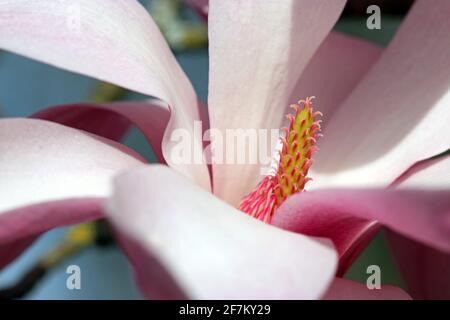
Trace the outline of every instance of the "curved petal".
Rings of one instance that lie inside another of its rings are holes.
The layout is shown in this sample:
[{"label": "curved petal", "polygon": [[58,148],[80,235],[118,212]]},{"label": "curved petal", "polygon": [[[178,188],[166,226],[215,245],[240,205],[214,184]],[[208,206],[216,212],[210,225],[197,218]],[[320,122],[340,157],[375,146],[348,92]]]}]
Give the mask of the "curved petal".
[{"label": "curved petal", "polygon": [[116,230],[115,235],[116,240],[118,240],[120,246],[126,255],[133,267],[137,284],[143,296],[153,300],[183,300],[188,299],[186,294],[173,277],[159,261],[157,257],[149,252],[143,245],[132,238],[123,234],[122,232]]},{"label": "curved petal", "polygon": [[38,111],[29,116],[31,118],[46,120],[64,125],[73,128],[85,131],[115,141],[120,141],[127,133],[131,126],[131,122],[122,116],[108,109],[107,104],[103,105],[83,103],[83,104],[62,105],[49,107]]},{"label": "curved petal", "polygon": [[110,181],[113,176],[122,170],[142,164],[144,160],[128,148],[81,131],[46,121],[33,119],[0,119],[0,213],[28,205],[51,201],[82,197],[99,197],[108,196],[110,189]]},{"label": "curved petal", "polygon": [[[141,246],[164,267],[185,295],[192,298],[209,299],[260,299],[299,298],[308,299],[317,298],[323,294],[334,275],[336,259],[335,252],[326,240],[312,238],[278,229],[243,214],[192,183],[171,169],[160,165],[153,165],[126,173],[117,178],[113,196],[107,203],[106,210],[116,227]],[[145,271],[148,273],[140,279],[160,281],[160,272],[155,272],[153,265],[147,265],[147,269],[137,265],[136,271]],[[140,286],[152,286],[152,281]]]},{"label": "curved petal", "polygon": [[414,299],[450,299],[450,253],[440,251],[412,240],[391,231],[387,231],[387,238],[393,254],[409,292]]},{"label": "curved petal", "polygon": [[170,114],[166,106],[162,105],[160,101],[155,100],[147,102],[119,102],[107,104],[76,104],[51,107],[37,112],[30,117],[48,120],[93,133],[114,140],[120,140],[128,127],[132,124],[136,125],[143,133],[151,145],[158,161],[165,162],[162,153],[161,144],[163,136]]},{"label": "curved petal", "polygon": [[341,278],[335,278],[335,279],[323,299],[328,300],[409,300],[412,298],[401,289],[390,285],[382,285],[380,289],[374,289],[370,290],[367,286],[357,282]]},{"label": "curved petal", "polygon": [[0,119],[0,245],[3,249],[0,255],[0,265],[4,265],[17,255],[35,236],[54,227],[98,218],[101,214],[100,209],[101,198],[109,194],[111,178],[120,171],[142,164],[137,155],[125,147],[80,131],[42,120],[26,119]]},{"label": "curved petal", "polygon": [[[0,0],[0,48],[8,50],[62,68],[116,84],[126,88],[156,97],[166,102],[171,107],[171,118],[164,136],[163,152],[166,161],[207,189],[210,188],[208,169],[205,164],[185,164],[173,163],[171,154],[174,144],[170,136],[175,128],[182,128],[192,131],[194,127],[194,120],[200,120],[196,96],[191,84],[172,54],[162,35],[146,10],[135,0],[100,1],[80,0],[76,2],[45,0],[39,1],[19,0],[15,1]],[[194,143],[201,149],[202,141],[194,137]]]},{"label": "curved petal", "polygon": [[61,200],[51,200],[20,207],[0,213],[0,242],[1,244],[14,242],[26,238],[38,235],[53,228],[97,219],[103,216],[101,208],[104,197],[71,197]]},{"label": "curved petal", "polygon": [[[443,252],[409,239],[391,231],[387,231],[387,238],[392,249],[392,253],[399,267],[404,280],[412,297],[416,299],[450,299],[450,256],[449,252]],[[450,190],[450,157],[449,155],[421,162],[414,166],[396,182],[396,186],[400,188],[410,187],[443,188]],[[446,224],[450,226],[450,218],[447,218]]]},{"label": "curved petal", "polygon": [[32,236],[28,238],[24,238],[20,240],[12,241],[6,243],[0,244],[0,271],[11,262],[16,258],[29,246],[35,241],[35,237]]},{"label": "curved petal", "polygon": [[94,220],[103,216],[102,208],[103,198],[71,198],[63,200],[43,202],[22,207],[4,212],[0,212],[0,269],[12,261],[30,245],[40,234],[54,228],[72,224]]},{"label": "curved petal", "polygon": [[450,148],[448,119],[450,115],[450,76],[448,60],[450,53],[450,46],[448,40],[450,1],[440,0],[431,7],[427,1],[417,0],[395,36],[374,66],[335,114],[325,129],[320,152],[316,155],[315,164],[312,168],[312,175],[315,180],[310,186],[315,187],[346,186],[386,186],[416,162],[439,154]]},{"label": "curved petal", "polygon": [[340,259],[340,265],[339,274],[343,274],[363,247],[371,238],[378,229],[378,223],[410,238],[446,252],[450,252],[450,190],[440,191],[393,190],[318,190],[294,195],[286,200],[275,213],[272,222],[275,225],[285,229],[313,236],[327,237],[332,239],[338,251]]},{"label": "curved petal", "polygon": [[[295,87],[291,96],[290,101],[295,101],[302,99],[306,96],[316,96],[315,104],[317,105],[317,109],[323,113],[323,118],[322,128],[326,127],[329,120],[344,100],[356,86],[377,60],[383,49],[372,43],[337,32],[331,32],[325,39],[316,52],[302,74]],[[286,109],[285,114],[290,111]]]},{"label": "curved petal", "polygon": [[446,155],[422,161],[414,165],[397,179],[394,183],[394,185],[399,187],[416,188],[445,189],[450,189],[450,155]]},{"label": "curved petal", "polygon": [[[278,129],[286,106],[290,104],[289,97],[301,73],[316,50],[333,26],[344,6],[345,0],[310,1],[306,0],[271,1],[259,1],[255,2],[210,0],[209,5],[209,15],[208,19],[210,60],[208,105],[210,113],[211,127],[219,129],[225,134],[225,129]],[[214,193],[229,203],[234,205],[255,186],[260,178],[258,175],[259,165],[213,164]],[[237,180],[246,182],[236,184]]]}]

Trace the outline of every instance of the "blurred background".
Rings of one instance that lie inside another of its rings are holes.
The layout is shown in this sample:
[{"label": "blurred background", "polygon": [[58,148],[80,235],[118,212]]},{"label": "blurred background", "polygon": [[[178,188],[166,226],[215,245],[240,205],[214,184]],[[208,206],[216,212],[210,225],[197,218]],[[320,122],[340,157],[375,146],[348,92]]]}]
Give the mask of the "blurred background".
[{"label": "blurred background", "polygon": [[[105,223],[95,224],[96,239],[87,245],[76,246],[67,250],[67,241],[73,237],[73,229],[61,228],[46,233],[18,259],[0,272],[0,298],[5,296],[28,299],[140,299],[141,295],[134,283],[132,270],[126,259],[109,236]],[[87,101],[101,102],[115,100],[142,100],[146,97],[89,78],[64,71],[9,53],[0,51],[0,117],[24,117],[49,106]],[[165,35],[181,65],[193,84],[200,99],[207,101],[208,63],[206,28],[204,21],[194,11],[175,0],[160,0],[146,1],[141,3],[147,7]],[[356,0],[348,1],[345,11],[334,29],[373,42],[381,46],[387,45],[413,2],[412,0]],[[402,284],[381,233],[374,240],[345,276],[354,280],[365,282],[368,276],[366,270],[369,265],[380,265],[382,272],[382,282],[402,286]],[[125,140],[126,144],[138,150],[150,160],[154,160],[146,141],[137,130],[131,130]],[[81,267],[82,285],[81,290],[67,290],[66,285],[66,268],[70,265],[77,265]],[[369,30],[366,26],[366,8],[372,4],[378,4],[381,9],[381,30]],[[42,259],[58,256],[57,262],[45,269],[37,267]]]}]

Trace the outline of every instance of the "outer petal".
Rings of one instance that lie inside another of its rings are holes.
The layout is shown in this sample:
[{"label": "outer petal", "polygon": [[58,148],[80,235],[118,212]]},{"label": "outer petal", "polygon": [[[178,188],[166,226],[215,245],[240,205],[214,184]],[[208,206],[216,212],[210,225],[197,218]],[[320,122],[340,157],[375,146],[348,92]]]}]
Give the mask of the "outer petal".
[{"label": "outer petal", "polygon": [[313,169],[315,181],[311,186],[375,186],[386,186],[416,162],[437,155],[450,148],[450,129],[448,125],[450,96],[450,76],[448,60],[450,53],[450,46],[448,40],[450,1],[438,0],[431,7],[428,1],[418,0],[397,33],[378,61],[333,117],[330,124],[324,131],[324,138]]},{"label": "outer petal", "polygon": [[53,201],[49,201],[22,207],[4,212],[0,212],[0,269],[12,261],[24,251],[40,234],[53,228],[97,219],[103,216],[102,208],[103,198],[95,197],[79,197],[63,200]]},{"label": "outer petal", "polygon": [[[0,48],[4,49],[72,71],[84,74],[162,99],[171,107],[172,115],[164,139],[163,151],[166,160],[205,188],[209,189],[209,175],[206,165],[175,164],[171,159],[171,154],[174,143],[169,137],[175,128],[182,128],[192,131],[195,120],[199,120],[196,96],[190,83],[173,56],[157,27],[143,7],[136,0],[98,1],[87,0],[69,1],[44,0],[40,1],[22,0],[0,0]],[[193,143],[201,147],[201,140],[197,139]]]},{"label": "outer petal", "polygon": [[93,133],[108,138],[115,140],[119,140],[123,135],[131,124],[135,124],[143,133],[151,145],[160,163],[165,161],[162,155],[161,143],[163,138],[163,134],[170,116],[167,106],[162,105],[161,102],[155,100],[147,103],[141,102],[122,102],[106,104],[79,104],[51,107],[35,113],[32,117],[48,120]]},{"label": "outer petal", "polygon": [[409,300],[412,298],[400,288],[399,288],[388,285],[382,285],[380,289],[374,289],[370,290],[365,285],[349,280],[341,278],[336,278],[333,282],[331,286],[328,291],[324,297],[325,300]]},{"label": "outer petal", "polygon": [[402,188],[420,188],[443,189],[450,189],[450,155],[446,155],[429,160],[422,161],[416,164],[397,179],[393,184]]},{"label": "outer petal", "polygon": [[137,155],[131,156],[132,151],[124,146],[119,147],[117,143],[110,144],[98,137],[80,131],[42,120],[22,119],[1,119],[0,124],[0,159],[1,173],[0,212],[10,210],[24,206],[51,200],[59,200],[76,197],[90,197],[105,196],[109,194],[109,183],[112,176],[125,169],[136,166],[142,163]]},{"label": "outer petal", "polygon": [[[192,298],[209,299],[248,299],[261,298],[270,299],[317,298],[323,294],[334,275],[336,259],[334,251],[325,240],[315,239],[278,229],[245,215],[196,186],[183,177],[167,167],[156,165],[132,171],[121,176],[116,180],[115,192],[106,209],[115,225],[161,263],[185,295]],[[160,272],[156,272],[152,264],[148,264],[146,270],[139,264],[135,270],[147,272],[144,278],[148,280],[160,280]],[[151,286],[153,281],[140,285]]]},{"label": "outer petal", "polygon": [[142,164],[131,151],[125,147],[89,134],[46,121],[27,119],[0,119],[0,245],[3,249],[0,255],[0,266],[12,259],[25,245],[17,245],[53,227],[93,219],[100,216],[100,197],[108,196],[110,189],[110,181],[113,176],[122,170]]},{"label": "outer petal", "polygon": [[340,267],[339,274],[343,274],[363,247],[371,238],[378,227],[376,221],[401,234],[444,251],[450,252],[450,190],[442,191],[388,190],[317,190],[292,196],[286,200],[276,212],[272,221],[277,226],[290,230],[313,236],[329,237],[334,241],[340,257]]},{"label": "outer petal", "polygon": [[[323,118],[322,128],[326,127],[333,115],[344,100],[356,86],[377,60],[382,52],[381,48],[369,42],[356,38],[351,37],[338,32],[331,32],[325,39],[305,69],[297,83],[291,96],[290,101],[294,102],[307,96],[316,96],[315,105],[317,105],[317,109],[323,113]],[[292,112],[289,108],[284,113]],[[285,121],[280,126],[286,125]]]},{"label": "outer petal", "polygon": [[[345,3],[345,0],[312,1],[302,0],[229,1],[211,0],[209,4],[209,32],[210,78],[208,102],[212,127],[220,129],[225,135],[225,129],[273,129],[278,129],[286,107],[289,103],[289,97],[301,73],[312,56],[336,21]],[[259,165],[213,165],[214,193],[234,206],[261,179],[258,175]],[[245,182],[236,184],[237,180]]]},{"label": "outer petal", "polygon": [[[409,291],[414,298],[419,299],[450,299],[450,256],[449,252],[443,252],[422,244],[416,242],[393,232],[387,232],[388,240],[392,249],[392,253],[396,260],[406,283]],[[430,160],[420,163],[414,166],[405,174],[397,182],[399,188],[410,187],[444,188],[450,191],[450,156],[445,156]],[[442,223],[450,226],[450,217]]]},{"label": "outer petal", "polygon": [[387,231],[387,238],[392,249],[392,253],[394,256],[405,282],[412,297],[416,299],[450,299],[450,254],[447,252],[443,252],[409,239],[391,231]]},{"label": "outer petal", "polygon": [[34,242],[35,238],[36,237],[31,237],[29,238],[25,238],[18,241],[14,241],[5,243],[0,245],[0,270],[1,272],[2,268],[12,261],[24,251],[28,246]]},{"label": "outer petal", "polygon": [[78,104],[54,106],[40,110],[30,116],[30,118],[42,119],[61,124],[77,129],[86,131],[111,140],[120,141],[125,135],[131,127],[131,122],[122,116],[112,111],[110,107],[108,110],[108,104],[87,104]]}]

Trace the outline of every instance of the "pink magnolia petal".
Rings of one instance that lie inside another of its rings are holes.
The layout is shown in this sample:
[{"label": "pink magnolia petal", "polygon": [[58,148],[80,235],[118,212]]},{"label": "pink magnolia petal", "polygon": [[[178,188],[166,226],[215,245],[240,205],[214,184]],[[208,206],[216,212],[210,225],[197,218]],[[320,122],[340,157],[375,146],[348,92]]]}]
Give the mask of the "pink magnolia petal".
[{"label": "pink magnolia petal", "polygon": [[0,269],[9,263],[28,247],[34,240],[38,236],[44,232],[57,227],[84,222],[97,219],[103,216],[102,209],[103,198],[73,198],[71,199],[45,202],[22,207],[4,212],[0,212]]},{"label": "pink magnolia petal", "polygon": [[392,252],[400,270],[402,276],[408,288],[408,291],[414,299],[450,299],[450,256],[449,252],[443,252],[417,242],[411,240],[391,231],[387,231],[387,238],[392,250]]},{"label": "pink magnolia petal", "polygon": [[70,198],[103,197],[109,195],[111,178],[119,172],[142,164],[141,158],[126,147],[81,131],[46,121],[31,119],[0,119],[0,216],[8,211],[22,207],[49,201],[62,200]]},{"label": "pink magnolia petal", "polygon": [[[323,118],[322,128],[326,127],[329,121],[340,105],[351,92],[380,56],[382,49],[372,43],[336,32],[331,32],[325,39],[316,52],[302,74],[295,87],[291,96],[290,101],[294,102],[307,96],[316,96],[315,104],[318,110],[323,113]],[[284,113],[291,112],[288,107]],[[284,120],[280,127],[287,124]]]},{"label": "pink magnolia petal", "polygon": [[137,284],[144,297],[153,300],[184,300],[188,298],[186,294],[173,277],[160,262],[160,261],[140,244],[133,239],[119,231],[116,231],[115,237],[119,242],[119,244],[127,256],[133,266]]},{"label": "pink magnolia petal", "polygon": [[442,191],[391,190],[318,190],[292,195],[282,204],[273,217],[273,224],[285,229],[313,236],[327,237],[332,239],[339,254],[340,260],[339,274],[343,274],[363,247],[367,243],[382,224],[393,230],[410,238],[448,252],[450,251],[450,190]]},{"label": "pink magnolia petal", "polygon": [[325,129],[320,151],[316,156],[315,164],[312,169],[315,180],[311,186],[315,187],[346,186],[386,186],[416,162],[437,155],[450,148],[450,129],[448,125],[450,96],[450,76],[448,58],[450,54],[450,46],[448,40],[450,1],[440,0],[430,6],[429,1],[417,0],[398,32],[377,62],[335,114]]},{"label": "pink magnolia petal", "polygon": [[6,266],[10,263],[16,258],[29,246],[35,241],[35,237],[32,237],[20,239],[21,240],[11,241],[6,243],[0,244],[0,271]]},{"label": "pink magnolia petal", "polygon": [[[418,243],[396,233],[390,231],[387,232],[389,244],[393,248],[392,253],[399,266],[402,275],[410,293],[415,299],[450,299],[450,256],[449,252],[443,252],[422,244]],[[398,188],[414,187],[429,188],[445,188],[450,191],[450,157],[449,155],[421,162],[414,166],[403,175],[395,183]],[[443,223],[450,227],[450,217]]]},{"label": "pink magnolia petal", "polygon": [[19,240],[26,237],[35,236],[53,228],[66,225],[74,224],[99,218],[103,215],[101,209],[103,198],[99,197],[74,198],[59,200],[48,201],[21,207],[0,213],[0,243],[5,243]]},{"label": "pink magnolia petal", "polygon": [[89,134],[46,121],[30,119],[0,119],[0,268],[7,264],[28,246],[39,234],[55,227],[95,219],[101,216],[101,198],[109,194],[111,178],[122,170],[142,164],[134,153],[125,147]]},{"label": "pink magnolia petal", "polygon": [[[171,118],[164,136],[163,151],[166,161],[207,189],[210,188],[208,169],[205,164],[194,165],[173,163],[171,153],[175,144],[170,138],[172,131],[178,127],[193,131],[194,121],[200,119],[195,92],[191,84],[174,57],[160,32],[146,10],[135,0],[100,1],[80,0],[76,2],[47,0],[36,1],[22,0],[0,0],[0,48],[8,50],[62,68],[116,84],[126,88],[156,97],[166,102],[171,107]],[[202,141],[195,136],[194,144],[201,147]]]},{"label": "pink magnolia petal", "polygon": [[346,279],[336,277],[323,299],[328,300],[409,300],[412,298],[401,289],[390,285],[382,285],[380,289],[368,289],[366,285]]},{"label": "pink magnolia petal", "polygon": [[450,155],[446,155],[429,160],[422,161],[414,165],[397,179],[393,184],[400,187],[415,188],[445,189],[450,189]]},{"label": "pink magnolia petal", "polygon": [[[205,299],[224,299],[229,298],[240,299],[263,298],[267,299],[292,298],[313,299],[321,296],[334,276],[336,259],[335,252],[326,240],[312,238],[278,229],[245,215],[202,189],[171,169],[160,165],[153,165],[126,173],[117,178],[113,196],[107,203],[106,210],[116,227],[137,243],[154,259],[145,259],[146,269],[141,265],[136,266],[136,271],[148,273],[138,278],[148,280],[140,286],[152,286],[153,281],[160,281],[160,272],[149,261],[156,259],[187,297]],[[168,286],[173,287],[173,282],[169,282]],[[147,293],[153,290],[147,289]]]},{"label": "pink magnolia petal", "polygon": [[[344,0],[318,1],[299,0],[277,1],[232,1],[210,0],[209,5],[208,27],[209,32],[210,76],[208,104],[210,113],[211,127],[219,129],[225,134],[225,129],[278,129],[286,106],[290,103],[289,98],[297,80],[311,58],[338,18],[345,4]],[[214,193],[229,203],[234,205],[257,184],[259,165],[237,165],[217,164],[213,166]]]},{"label": "pink magnolia petal", "polygon": [[151,145],[155,154],[160,162],[165,162],[162,154],[161,143],[163,139],[163,135],[170,115],[168,109],[157,100],[149,102],[119,102],[107,104],[79,104],[59,106],[48,108],[35,113],[32,117],[48,120],[86,131],[115,140],[120,140],[126,129],[132,124],[136,125],[143,133]]},{"label": "pink magnolia petal", "polygon": [[66,105],[54,106],[40,110],[29,117],[32,118],[46,120],[88,132],[115,141],[120,141],[127,133],[131,126],[131,122],[122,116],[103,107],[103,105],[91,104],[74,104],[72,105]]}]

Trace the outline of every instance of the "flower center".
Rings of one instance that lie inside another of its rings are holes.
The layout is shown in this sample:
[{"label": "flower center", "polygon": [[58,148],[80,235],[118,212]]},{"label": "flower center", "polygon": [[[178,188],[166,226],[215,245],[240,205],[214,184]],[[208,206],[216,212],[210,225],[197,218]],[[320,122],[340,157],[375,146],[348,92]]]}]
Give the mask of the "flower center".
[{"label": "flower center", "polygon": [[272,174],[265,176],[255,189],[243,198],[239,206],[240,210],[252,216],[265,222],[270,223],[275,210],[278,207],[283,203],[288,196],[303,191],[307,182],[311,180],[307,175],[308,171],[312,164],[312,156],[314,152],[318,150],[316,143],[316,139],[320,137],[320,124],[321,120],[317,120],[317,117],[323,115],[319,112],[314,112],[312,106],[312,99],[315,97],[309,97],[305,100],[301,100],[296,104],[289,106],[295,111],[295,115],[289,114],[286,116],[289,121],[289,127],[282,128],[284,135],[280,136],[281,148],[277,162],[278,165],[276,171]]}]

